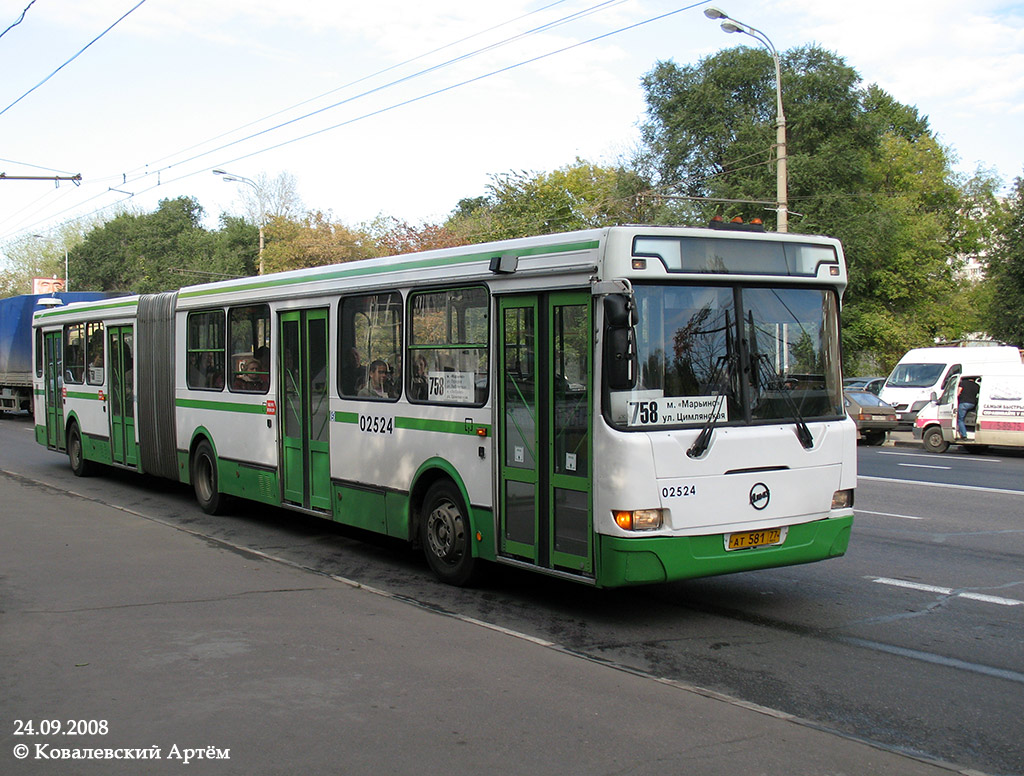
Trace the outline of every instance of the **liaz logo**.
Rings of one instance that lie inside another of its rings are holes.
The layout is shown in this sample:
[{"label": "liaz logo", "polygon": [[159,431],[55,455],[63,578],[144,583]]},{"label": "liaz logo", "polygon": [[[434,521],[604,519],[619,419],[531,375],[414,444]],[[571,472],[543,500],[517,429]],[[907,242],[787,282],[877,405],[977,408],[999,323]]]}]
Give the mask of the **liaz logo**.
[{"label": "liaz logo", "polygon": [[751,489],[749,495],[749,501],[751,506],[757,510],[763,510],[768,506],[770,499],[770,489],[763,483],[757,483]]}]

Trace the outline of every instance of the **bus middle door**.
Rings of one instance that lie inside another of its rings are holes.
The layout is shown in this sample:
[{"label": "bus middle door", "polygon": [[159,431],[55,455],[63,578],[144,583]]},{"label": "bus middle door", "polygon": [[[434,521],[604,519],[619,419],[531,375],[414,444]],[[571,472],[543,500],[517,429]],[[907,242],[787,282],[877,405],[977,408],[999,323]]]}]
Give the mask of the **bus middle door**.
[{"label": "bus middle door", "polygon": [[111,458],[113,462],[129,466],[136,466],[138,458],[135,439],[134,368],[133,327],[129,325],[108,327],[108,348],[110,369],[109,388]]},{"label": "bus middle door", "polygon": [[502,378],[499,394],[499,479],[500,553],[545,568],[586,575],[593,574],[593,547],[591,483],[592,345],[591,298],[588,292],[563,292],[554,294],[504,297],[499,300],[500,374]]},{"label": "bus middle door", "polygon": [[328,309],[309,309],[282,312],[280,316],[281,359],[280,364],[282,411],[281,425],[282,443],[281,474],[285,501],[307,509],[327,510],[331,508],[330,490],[329,407]]}]

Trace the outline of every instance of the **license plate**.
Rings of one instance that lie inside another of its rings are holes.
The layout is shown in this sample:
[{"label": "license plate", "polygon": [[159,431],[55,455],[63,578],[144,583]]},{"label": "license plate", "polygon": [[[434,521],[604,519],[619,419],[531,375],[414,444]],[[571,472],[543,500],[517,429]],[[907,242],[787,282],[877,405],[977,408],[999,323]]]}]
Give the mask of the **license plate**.
[{"label": "license plate", "polygon": [[781,544],[784,539],[783,528],[773,528],[761,530],[728,534],[725,536],[726,542],[726,550],[734,550]]}]

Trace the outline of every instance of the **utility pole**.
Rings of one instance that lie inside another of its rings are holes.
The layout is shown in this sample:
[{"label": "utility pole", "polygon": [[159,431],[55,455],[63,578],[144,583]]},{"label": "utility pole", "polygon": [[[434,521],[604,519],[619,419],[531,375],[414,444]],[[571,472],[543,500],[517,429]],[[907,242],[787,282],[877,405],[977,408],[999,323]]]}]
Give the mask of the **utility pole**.
[{"label": "utility pole", "polygon": [[772,42],[761,30],[740,22],[716,7],[709,7],[704,10],[705,17],[715,20],[721,20],[721,29],[727,33],[741,33],[753,38],[766,48],[772,57],[775,69],[776,103],[777,120],[776,127],[777,205],[777,230],[783,233],[788,231],[788,162],[786,132],[786,121],[783,106],[782,96],[780,55]]}]

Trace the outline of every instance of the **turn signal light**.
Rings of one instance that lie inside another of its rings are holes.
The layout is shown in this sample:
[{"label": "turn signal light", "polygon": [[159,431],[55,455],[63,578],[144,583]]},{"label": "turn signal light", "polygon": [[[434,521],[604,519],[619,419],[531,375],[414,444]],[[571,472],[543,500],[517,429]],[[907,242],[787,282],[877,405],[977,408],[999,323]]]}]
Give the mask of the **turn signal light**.
[{"label": "turn signal light", "polygon": [[637,531],[659,529],[663,523],[663,515],[661,509],[647,509],[649,510],[617,511],[613,513],[616,524],[624,530]]},{"label": "turn signal light", "polygon": [[851,488],[850,490],[840,490],[835,492],[832,499],[831,510],[841,509],[853,507],[854,499],[854,492]]}]

